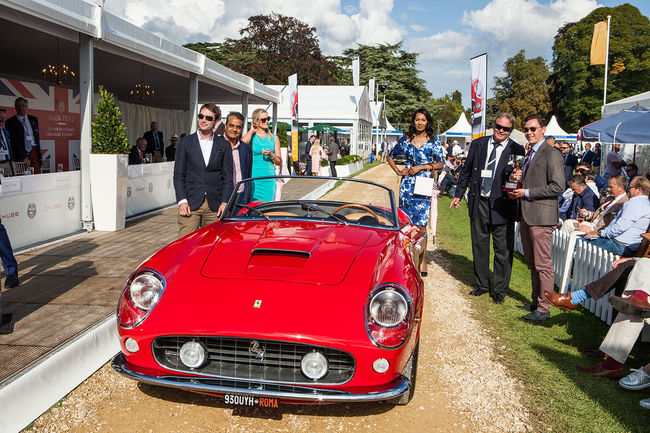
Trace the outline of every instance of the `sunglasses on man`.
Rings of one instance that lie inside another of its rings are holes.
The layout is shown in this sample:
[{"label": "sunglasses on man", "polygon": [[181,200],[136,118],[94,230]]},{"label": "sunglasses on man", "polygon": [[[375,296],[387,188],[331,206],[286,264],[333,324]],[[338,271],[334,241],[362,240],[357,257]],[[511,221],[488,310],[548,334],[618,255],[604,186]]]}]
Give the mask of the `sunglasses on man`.
[{"label": "sunglasses on man", "polygon": [[215,119],[215,117],[214,116],[204,115],[200,113],[199,113],[197,117],[198,117],[199,121],[200,120],[204,119],[210,122],[214,121]]},{"label": "sunglasses on man", "polygon": [[499,124],[495,124],[495,125],[494,129],[506,132],[510,132],[512,128],[504,126]]},{"label": "sunglasses on man", "polygon": [[539,128],[537,127],[532,127],[528,128],[524,127],[523,129],[524,133],[530,132],[529,131],[534,133]]}]

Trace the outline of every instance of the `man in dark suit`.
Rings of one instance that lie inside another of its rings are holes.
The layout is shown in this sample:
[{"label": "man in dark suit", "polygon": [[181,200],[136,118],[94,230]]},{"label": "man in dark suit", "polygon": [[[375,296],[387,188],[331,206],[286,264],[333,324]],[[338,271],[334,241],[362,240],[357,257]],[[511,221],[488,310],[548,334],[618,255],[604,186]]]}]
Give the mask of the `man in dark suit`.
[{"label": "man in dark suit", "polygon": [[583,164],[588,164],[591,166],[593,162],[595,157],[595,153],[591,150],[591,144],[589,143],[585,143],[585,150],[581,158],[580,163]]},{"label": "man in dark suit", "polygon": [[134,165],[150,163],[151,161],[147,158],[145,153],[146,151],[147,143],[145,139],[142,137],[136,140],[136,145],[132,146],[131,150],[129,154],[128,161],[129,165]]},{"label": "man in dark suit", "polygon": [[568,181],[573,175],[576,167],[578,163],[577,157],[571,153],[571,146],[567,142],[563,141],[560,144],[560,151],[562,152],[562,156],[564,160],[564,167],[565,179],[567,182],[567,187],[569,186]]},{"label": "man in dark suit", "polygon": [[174,177],[174,184],[179,213],[177,219],[179,226],[179,236],[184,236],[200,228],[218,220],[221,216],[233,191],[233,170],[232,151],[226,140],[217,140],[217,136],[213,133],[213,129],[220,116],[220,109],[214,103],[209,103],[202,106],[198,115],[198,131],[186,137],[178,144],[175,156]]},{"label": "man in dark suit", "polygon": [[[233,165],[233,185],[242,180],[252,177],[252,151],[250,145],[241,141],[243,126],[245,120],[243,114],[236,112],[230,112],[227,117],[225,123],[224,137],[218,137],[219,140],[227,141],[232,151]],[[247,182],[239,186],[237,193],[237,204],[249,204],[252,182]]]},{"label": "man in dark suit", "polygon": [[534,321],[547,320],[550,316],[550,302],[541,294],[544,290],[554,292],[554,274],[551,253],[552,234],[558,222],[558,195],[564,191],[565,179],[562,155],[549,145],[544,139],[546,128],[546,121],[542,116],[535,114],[527,117],[524,124],[524,134],[531,148],[524,162],[523,171],[517,171],[515,176],[523,179],[523,187],[508,193],[510,198],[519,200],[520,232],[525,259],[531,272],[531,282],[532,288],[531,303],[521,308],[531,311],[523,319]]},{"label": "man in dark suit", "polygon": [[151,154],[154,162],[162,162],[163,160],[164,143],[163,138],[163,133],[158,130],[158,124],[156,121],[152,121],[150,125],[151,130],[145,132],[143,136],[145,139],[147,144],[145,153]]},{"label": "man in dark suit", "polygon": [[171,143],[165,150],[165,155],[168,162],[174,161],[175,159],[176,146],[178,145],[179,139],[178,135],[174,134],[170,139]]},{"label": "man in dark suit", "polygon": [[9,176],[14,175],[12,160],[13,162],[11,144],[9,132],[5,129],[6,121],[6,109],[0,107],[0,166],[4,171],[4,176]]},{"label": "man in dark suit", "polygon": [[569,178],[568,182],[569,186],[573,192],[573,196],[569,208],[566,213],[566,217],[569,219],[578,219],[578,210],[583,209],[587,211],[592,212],[599,208],[600,202],[599,197],[595,194],[591,188],[587,187],[585,179],[582,175],[576,175]]},{"label": "man in dark suit", "polygon": [[42,158],[39,135],[38,119],[34,116],[27,114],[28,104],[26,98],[18,97],[15,102],[16,115],[6,120],[6,129],[9,131],[13,157],[13,162],[25,162],[26,167],[34,167],[34,174],[39,174]]},{"label": "man in dark suit", "polygon": [[[513,155],[524,155],[524,147],[509,139],[515,124],[514,116],[509,113],[501,113],[493,123],[493,136],[481,137],[472,141],[467,158],[460,172],[455,194],[450,205],[460,209],[460,201],[469,185],[468,201],[474,268],[476,287],[469,294],[477,296],[490,292],[494,302],[500,304],[504,302],[510,280],[514,247],[514,223],[516,215],[516,201],[509,199],[503,191],[504,183],[514,168],[508,163]],[[492,235],[494,250],[494,289],[490,289],[489,267],[490,247],[490,235]]]},{"label": "man in dark suit", "polygon": [[306,175],[310,176],[312,175],[311,170],[311,156],[310,151],[313,144],[317,136],[313,135],[311,135],[305,144],[304,151],[304,161],[306,164],[307,169],[306,171]]}]

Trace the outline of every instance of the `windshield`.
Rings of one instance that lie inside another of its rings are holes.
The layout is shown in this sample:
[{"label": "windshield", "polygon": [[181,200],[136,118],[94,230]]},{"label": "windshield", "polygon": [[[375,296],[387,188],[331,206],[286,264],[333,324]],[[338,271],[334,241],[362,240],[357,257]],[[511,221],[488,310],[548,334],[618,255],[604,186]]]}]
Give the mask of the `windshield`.
[{"label": "windshield", "polygon": [[277,220],[314,220],[346,225],[350,224],[367,226],[393,228],[397,227],[396,220],[396,208],[393,193],[389,188],[370,182],[356,179],[339,179],[323,177],[299,176],[279,176],[249,179],[239,182],[224,214],[226,220],[256,219]]}]

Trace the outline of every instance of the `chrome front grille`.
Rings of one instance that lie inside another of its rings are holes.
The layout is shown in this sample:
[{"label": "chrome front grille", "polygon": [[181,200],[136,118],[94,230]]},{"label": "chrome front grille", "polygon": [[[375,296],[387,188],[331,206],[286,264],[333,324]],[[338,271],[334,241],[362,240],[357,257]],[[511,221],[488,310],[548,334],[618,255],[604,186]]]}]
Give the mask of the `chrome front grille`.
[{"label": "chrome front grille", "polygon": [[[340,350],[306,344],[269,340],[242,338],[203,336],[167,336],[155,338],[152,344],[152,350],[154,357],[159,364],[167,369],[215,377],[240,380],[292,384],[317,384],[330,385],[346,383],[353,375],[355,368],[354,358],[348,353]],[[304,376],[301,371],[301,361],[303,356],[310,351],[320,351],[328,361],[328,372],[326,376],[315,381]],[[187,341],[195,341],[203,345],[208,350],[208,359],[204,365],[195,369],[188,368],[180,361],[179,350]]]}]

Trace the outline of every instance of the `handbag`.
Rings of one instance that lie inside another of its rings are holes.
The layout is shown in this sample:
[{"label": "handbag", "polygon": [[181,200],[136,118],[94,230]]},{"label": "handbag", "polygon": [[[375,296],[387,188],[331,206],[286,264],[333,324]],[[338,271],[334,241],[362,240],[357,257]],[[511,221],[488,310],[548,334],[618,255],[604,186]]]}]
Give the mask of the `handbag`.
[{"label": "handbag", "polygon": [[414,188],[414,194],[429,197],[433,195],[434,181],[433,177],[416,176]]}]

